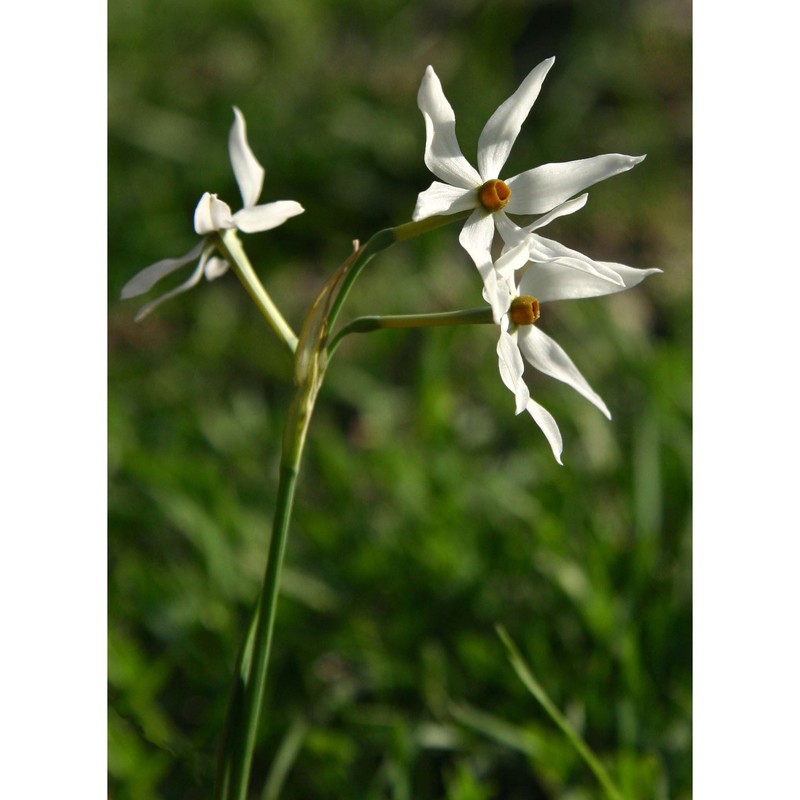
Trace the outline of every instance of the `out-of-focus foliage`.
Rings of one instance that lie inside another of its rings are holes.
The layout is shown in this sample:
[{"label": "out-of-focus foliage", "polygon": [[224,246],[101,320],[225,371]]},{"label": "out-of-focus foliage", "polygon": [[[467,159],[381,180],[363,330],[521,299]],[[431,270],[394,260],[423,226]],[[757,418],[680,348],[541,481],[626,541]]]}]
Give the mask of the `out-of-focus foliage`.
[{"label": "out-of-focus foliage", "polygon": [[[351,240],[408,220],[418,192],[433,180],[422,163],[424,129],[415,94],[426,64],[434,64],[457,115],[459,139],[470,160],[485,120],[541,59],[558,58],[512,152],[508,172],[607,152],[648,153],[642,166],[592,188],[586,209],[547,228],[546,234],[597,258],[665,270],[638,289],[617,297],[547,306],[540,324],[565,347],[615,415],[610,423],[576,393],[541,376],[531,376],[534,396],[557,416],[566,442],[561,468],[531,418],[513,416],[513,399],[499,381],[491,327],[373,333],[344,342],[333,362],[312,424],[290,536],[268,688],[267,714],[255,765],[255,797],[445,798],[459,800],[601,797],[591,774],[515,677],[493,626],[503,623],[548,691],[631,798],[687,798],[690,793],[690,158],[690,10],[681,2],[366,1],[130,0],[109,6],[110,391],[109,738],[110,795],[116,799],[208,798],[233,663],[261,577],[275,491],[279,441],[292,382],[290,362],[231,274],[175,299],[135,326],[135,305],[117,302],[119,289],[140,267],[191,248],[193,205],[206,189],[239,202],[225,147],[233,103],[247,115],[251,145],[267,170],[263,200],[295,198],[308,212],[273,232],[244,239],[258,272],[295,327],[321,284],[349,253]],[[358,283],[347,308],[350,314],[449,310],[480,304],[480,279],[456,241],[457,228],[446,228],[381,254]]]}]

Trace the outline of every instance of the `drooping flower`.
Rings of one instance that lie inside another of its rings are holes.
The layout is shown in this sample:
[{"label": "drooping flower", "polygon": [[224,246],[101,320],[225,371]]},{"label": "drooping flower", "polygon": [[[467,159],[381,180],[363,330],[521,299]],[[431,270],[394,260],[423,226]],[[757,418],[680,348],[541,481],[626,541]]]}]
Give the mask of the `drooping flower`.
[{"label": "drooping flower", "polygon": [[[525,361],[538,370],[571,386],[593,404],[610,419],[611,415],[603,400],[594,391],[563,349],[536,324],[541,314],[541,304],[558,300],[598,297],[634,287],[651,275],[662,271],[658,269],[638,269],[619,264],[595,262],[580,253],[563,248],[568,254],[541,261],[530,261],[529,254],[536,251],[538,244],[528,233],[517,245],[509,249],[496,262],[496,281],[492,298],[488,286],[485,292],[487,299],[504,308],[499,318],[500,334],[497,349],[501,379],[515,396],[517,414],[527,410],[545,434],[557,461],[561,464],[562,438],[553,416],[530,397],[530,391],[523,377]],[[613,269],[620,282],[586,269],[581,260]],[[515,283],[515,274],[522,267],[520,283]]]},{"label": "drooping flower", "polygon": [[533,69],[513,95],[500,105],[486,124],[479,138],[477,171],[463,156],[456,137],[454,112],[444,94],[439,80],[432,67],[428,66],[418,93],[418,105],[423,114],[426,128],[425,164],[439,179],[419,195],[413,215],[414,220],[472,210],[460,233],[459,240],[479,268],[488,261],[495,228],[508,221],[507,214],[531,215],[552,212],[561,205],[564,214],[578,209],[564,203],[580,191],[602,180],[630,169],[643,160],[644,156],[608,154],[570,162],[546,164],[501,180],[501,173],[522,125],[539,94],[543,81],[555,59],[550,57]]},{"label": "drooping flower", "polygon": [[264,170],[248,145],[244,115],[234,106],[234,120],[228,139],[229,154],[235,178],[242,197],[243,208],[235,212],[215,194],[204,192],[194,212],[194,231],[205,238],[184,256],[161,260],[142,270],[123,287],[121,295],[123,299],[139,296],[150,290],[160,279],[197,259],[196,269],[185,282],[140,309],[136,316],[137,322],[166,300],[195,286],[204,275],[210,282],[228,271],[229,264],[223,257],[215,255],[216,241],[211,234],[228,229],[236,229],[244,233],[262,232],[272,229],[305,210],[297,201],[283,200],[257,205],[263,185]]}]

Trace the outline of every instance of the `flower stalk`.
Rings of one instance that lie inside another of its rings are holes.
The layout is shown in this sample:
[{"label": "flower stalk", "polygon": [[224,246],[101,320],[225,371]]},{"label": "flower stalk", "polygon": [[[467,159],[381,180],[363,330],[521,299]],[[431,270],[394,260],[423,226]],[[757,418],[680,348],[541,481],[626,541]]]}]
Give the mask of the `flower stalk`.
[{"label": "flower stalk", "polygon": [[230,229],[220,232],[217,245],[234,271],[255,304],[281,342],[286,346],[290,353],[294,354],[297,348],[298,338],[273,301],[256,274],[246,254],[235,229]]},{"label": "flower stalk", "polygon": [[494,324],[492,310],[486,306],[476,308],[447,312],[420,314],[376,316],[364,316],[356,318],[341,328],[328,344],[328,356],[332,355],[345,336],[354,333],[364,333],[382,329],[401,329],[448,326],[480,324]]},{"label": "flower stalk", "polygon": [[318,389],[323,375],[318,373],[313,384],[306,381],[299,385],[291,404],[285,431],[279,475],[276,503],[263,583],[249,631],[242,649],[229,702],[228,717],[220,751],[216,791],[216,800],[246,800],[256,741],[263,708],[266,682],[279,595],[280,580],[300,463]]},{"label": "flower stalk", "polygon": [[[354,252],[325,285],[308,311],[299,339],[293,332],[258,279],[234,230],[227,230],[219,234],[219,246],[264,317],[281,340],[294,355],[297,388],[288,412],[283,442],[276,504],[264,578],[259,597],[238,661],[219,758],[215,797],[219,800],[246,800],[255,747],[264,704],[264,696],[279,595],[280,580],[300,463],[314,407],[331,354],[349,326],[328,344],[329,332],[359,274],[376,254],[397,242],[427,232],[462,217],[455,216],[434,218],[379,231],[363,247],[354,242]],[[405,320],[401,317],[371,318],[372,322],[362,322],[363,330],[385,327],[416,327],[424,318],[439,317],[441,321],[432,324],[464,324],[470,316],[491,323],[491,309],[477,309],[472,311],[440,315],[409,315]]]}]

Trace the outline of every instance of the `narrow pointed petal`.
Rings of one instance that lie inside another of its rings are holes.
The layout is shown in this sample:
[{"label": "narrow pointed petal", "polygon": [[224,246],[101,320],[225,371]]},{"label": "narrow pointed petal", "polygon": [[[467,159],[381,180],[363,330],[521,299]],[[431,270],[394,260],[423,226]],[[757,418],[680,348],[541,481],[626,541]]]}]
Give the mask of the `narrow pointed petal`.
[{"label": "narrow pointed petal", "polygon": [[194,226],[197,233],[203,235],[221,230],[235,227],[230,207],[225,203],[218,199],[217,195],[206,192],[201,198],[195,210],[194,219]]},{"label": "narrow pointed petal", "polygon": [[611,291],[620,290],[626,288],[622,277],[614,271],[613,266],[607,262],[597,262],[587,259],[579,259],[566,257],[546,258],[534,254],[525,271],[533,270],[542,265],[552,265],[561,269],[592,276],[601,281],[608,283]]},{"label": "narrow pointed petal", "polygon": [[497,351],[500,375],[505,385],[515,396],[515,411],[517,415],[526,409],[530,396],[528,388],[523,379],[524,365],[520,352],[514,339],[506,330],[501,328],[500,335],[497,346]]},{"label": "narrow pointed petal", "polygon": [[206,280],[212,281],[224,275],[229,270],[229,264],[224,258],[216,256],[211,256],[207,261],[203,270]]},{"label": "narrow pointed petal", "polygon": [[494,235],[494,225],[491,214],[478,207],[466,221],[459,236],[459,241],[475,263],[484,285],[483,296],[492,308],[495,323],[500,324],[501,319],[508,309],[513,294],[513,287],[508,287],[494,268],[491,255],[491,248]]},{"label": "narrow pointed petal", "polygon": [[242,197],[244,208],[248,208],[256,204],[262,190],[264,178],[264,169],[258,161],[250,148],[247,140],[245,119],[241,111],[233,106],[234,122],[231,128],[228,141],[230,158],[235,178]]},{"label": "narrow pointed petal", "polygon": [[527,234],[525,229],[519,226],[508,217],[503,209],[494,213],[495,226],[505,245],[503,249],[504,253],[511,248],[516,246],[525,239]]},{"label": "narrow pointed petal", "polygon": [[617,154],[608,154],[586,159],[569,162],[546,164],[522,173],[505,181],[512,193],[511,197],[505,209],[507,213],[520,214],[535,214],[549,212],[558,205],[584,189],[600,181],[631,169],[643,160],[644,156],[636,157]]},{"label": "narrow pointed petal", "polygon": [[185,282],[153,301],[147,304],[140,309],[135,316],[134,321],[139,322],[157,307],[169,299],[194,287],[201,279],[204,273],[204,269],[206,258],[204,253],[191,276]]},{"label": "narrow pointed petal", "polygon": [[418,93],[418,105],[423,115],[426,128],[426,142],[424,160],[430,171],[444,182],[463,189],[478,188],[482,182],[479,174],[468,162],[463,155],[458,144],[455,132],[455,115],[443,92],[439,79],[432,67],[428,65]]},{"label": "narrow pointed petal", "polygon": [[529,398],[526,407],[527,410],[546,437],[551,447],[554,456],[558,464],[563,465],[561,458],[563,447],[562,438],[557,424],[554,418],[546,409],[531,398]]},{"label": "narrow pointed petal", "polygon": [[626,288],[621,276],[617,274],[610,262],[598,262],[579,252],[569,248],[554,240],[547,239],[537,234],[531,234],[527,237],[530,247],[530,258],[532,262],[539,263],[557,262],[561,266],[593,275],[609,282],[620,289]]},{"label": "narrow pointed petal", "polygon": [[492,264],[491,249],[495,228],[492,214],[481,208],[477,208],[466,221],[459,235],[459,241],[471,258],[482,274]]},{"label": "narrow pointed petal", "polygon": [[416,221],[432,216],[453,214],[478,207],[478,198],[475,190],[458,188],[435,180],[428,189],[419,193],[414,211],[411,218]]},{"label": "narrow pointed petal", "polygon": [[245,233],[261,232],[275,228],[282,224],[288,219],[304,212],[304,208],[298,203],[294,201],[277,201],[243,209],[234,214],[232,219],[236,228]]},{"label": "narrow pointed petal", "polygon": [[615,263],[598,262],[611,269],[622,279],[623,285],[616,284],[601,276],[569,268],[559,258],[554,261],[532,264],[520,281],[519,293],[535,296],[540,302],[597,297],[619,292],[637,285],[650,275],[660,273],[661,269],[638,269]]},{"label": "narrow pointed petal", "polygon": [[[553,241],[544,239],[536,234],[525,234],[526,228],[520,228],[501,213],[495,213],[495,223],[505,243],[501,256],[495,263],[495,267],[509,280],[513,280],[513,272],[525,268],[530,271],[536,265],[553,261],[563,268],[588,273],[610,282],[621,289],[625,287],[622,278],[615,273],[610,265],[600,262],[595,262],[577,251],[570,250]],[[524,246],[527,252],[523,259],[520,248]],[[539,295],[535,294],[536,298],[542,299]]]},{"label": "narrow pointed petal", "polygon": [[569,385],[591,402],[610,419],[611,415],[602,399],[592,389],[564,350],[552,339],[534,325],[520,327],[518,334],[518,345],[523,356],[533,367],[548,375]]},{"label": "narrow pointed petal", "polygon": [[494,264],[496,271],[510,284],[515,285],[514,276],[515,272],[525,266],[529,260],[529,245],[528,240],[524,239],[516,245],[504,251]]},{"label": "narrow pointed petal", "polygon": [[567,201],[559,205],[548,213],[540,217],[532,223],[526,226],[524,229],[528,234],[545,226],[557,218],[574,213],[584,207],[588,199],[588,193],[585,193],[575,198]]},{"label": "narrow pointed petal", "polygon": [[496,324],[500,325],[504,317],[508,312],[510,305],[516,294],[513,284],[509,284],[507,280],[499,274],[497,270],[490,263],[479,268],[483,282],[483,298],[488,302],[492,309],[493,319]]},{"label": "narrow pointed petal", "polygon": [[480,136],[478,146],[478,170],[484,180],[499,178],[499,174],[507,159],[521,128],[539,94],[543,81],[555,60],[551,57],[542,62],[531,71],[514,94],[501,104],[486,124]]},{"label": "narrow pointed petal", "polygon": [[520,227],[508,217],[504,211],[495,212],[495,222],[497,229],[506,245],[512,247],[516,245],[529,234],[545,226],[557,218],[574,213],[579,210],[587,203],[588,193],[584,193],[578,197],[561,204],[546,214],[538,218],[532,223],[526,226]]},{"label": "narrow pointed petal", "polygon": [[504,384],[515,395],[516,415],[527,410],[547,438],[557,463],[562,464],[561,455],[563,447],[561,435],[556,421],[547,410],[531,398],[528,388],[523,379],[524,365],[518,348],[513,338],[505,329],[501,329],[501,334],[497,347],[499,371]]},{"label": "narrow pointed petal", "polygon": [[138,296],[147,292],[163,277],[177,270],[198,258],[203,250],[205,242],[201,241],[186,254],[177,258],[164,259],[153,264],[142,270],[126,283],[121,292],[121,298],[126,299]]}]

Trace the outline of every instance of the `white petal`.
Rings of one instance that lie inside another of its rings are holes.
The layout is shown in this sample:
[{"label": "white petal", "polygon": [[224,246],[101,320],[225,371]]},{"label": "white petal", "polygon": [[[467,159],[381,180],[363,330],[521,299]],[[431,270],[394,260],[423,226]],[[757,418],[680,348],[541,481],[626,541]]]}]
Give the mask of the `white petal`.
[{"label": "white petal", "polygon": [[562,465],[561,455],[563,448],[562,438],[557,424],[554,418],[544,407],[537,403],[530,397],[525,408],[545,435],[551,447],[554,456],[557,462]]},{"label": "white petal", "polygon": [[555,61],[552,57],[542,62],[529,73],[515,93],[498,107],[482,131],[478,145],[478,169],[484,181],[494,178],[498,178],[522,125],[539,94],[543,81]]},{"label": "white petal", "polygon": [[415,221],[433,216],[451,214],[477,207],[479,203],[476,190],[458,188],[435,180],[428,189],[418,195],[417,202],[411,218]]},{"label": "white petal", "polygon": [[[530,397],[528,388],[523,379],[524,363],[514,338],[505,330],[501,328],[500,335],[497,346],[497,351],[500,375],[505,385],[515,395],[516,415],[525,410]],[[507,325],[507,317],[504,324]]]},{"label": "white petal", "polygon": [[596,262],[586,259],[578,259],[565,257],[561,258],[540,258],[534,254],[523,273],[523,278],[527,271],[536,269],[541,265],[551,264],[561,270],[586,274],[609,284],[610,291],[608,293],[625,288],[623,279],[613,269],[611,264],[606,262]]},{"label": "white petal", "polygon": [[497,230],[504,242],[503,253],[518,245],[526,239],[527,233],[525,229],[519,226],[508,217],[502,209],[494,213],[494,219]]},{"label": "white petal", "polygon": [[509,309],[511,302],[517,295],[515,288],[490,265],[480,269],[484,284],[483,291],[483,297],[490,305],[492,309],[494,322],[499,325]]},{"label": "white petal", "polygon": [[195,269],[191,276],[185,282],[153,301],[145,305],[139,310],[134,318],[136,322],[140,321],[158,306],[167,300],[194,287],[203,277],[205,262],[210,249],[204,252]]},{"label": "white petal", "polygon": [[562,266],[594,275],[606,280],[621,289],[625,287],[623,279],[618,275],[609,262],[598,262],[579,252],[565,246],[557,241],[548,239],[537,234],[530,234],[527,239],[530,245],[530,257],[533,262],[540,263],[555,261]]},{"label": "white petal", "polygon": [[197,233],[203,235],[221,230],[235,227],[230,208],[226,203],[218,199],[217,195],[206,192],[201,198],[195,210],[194,219],[194,226]]},{"label": "white petal", "polygon": [[480,207],[475,210],[466,221],[459,235],[459,242],[469,254],[479,269],[485,266],[487,262],[491,265],[491,248],[495,228],[491,213]]},{"label": "white petal", "polygon": [[510,284],[515,285],[514,278],[514,273],[528,263],[530,247],[527,239],[524,239],[516,245],[505,250],[494,264],[496,271]]},{"label": "white petal", "polygon": [[557,218],[574,213],[584,207],[588,199],[588,193],[584,193],[576,198],[567,201],[559,205],[548,213],[540,217],[530,224],[525,226],[524,230],[529,233],[545,226]]},{"label": "white petal", "polygon": [[[553,241],[545,239],[537,234],[526,234],[527,228],[519,228],[501,212],[494,215],[497,228],[506,243],[503,248],[501,257],[495,263],[495,267],[509,280],[513,280],[513,272],[527,266],[529,270],[534,266],[530,262],[541,263],[555,261],[563,268],[589,273],[612,283],[612,285],[624,288],[623,280],[613,270],[610,266],[602,262],[595,262],[577,251],[572,251]],[[527,248],[527,256],[523,259],[520,248],[524,244]]]},{"label": "white petal", "polygon": [[121,298],[126,299],[138,296],[149,291],[156,282],[199,257],[204,246],[204,241],[201,241],[185,255],[175,258],[164,259],[153,264],[142,270],[126,283],[121,292]]},{"label": "white petal", "polygon": [[228,271],[229,265],[225,259],[217,256],[213,256],[208,259],[203,270],[206,280],[211,281],[220,277]]},{"label": "white petal", "polygon": [[532,264],[520,280],[520,293],[535,296],[540,302],[597,297],[623,291],[639,284],[648,276],[662,272],[658,269],[637,269],[619,264],[600,262],[609,267],[622,279],[623,285],[616,284],[603,277],[566,267],[560,259],[548,262]]},{"label": "white petal", "polygon": [[535,325],[528,325],[519,327],[518,336],[518,346],[525,359],[534,367],[544,373],[569,385],[591,402],[610,419],[611,415],[602,399],[591,388],[564,350],[552,339],[544,333]]},{"label": "white petal", "polygon": [[532,223],[521,228],[507,216],[504,211],[496,212],[495,219],[497,229],[506,244],[510,246],[514,246],[524,239],[528,234],[545,226],[555,219],[578,211],[587,203],[588,193],[584,193],[578,197],[561,204],[546,214],[538,218]]},{"label": "white petal", "polygon": [[264,178],[264,169],[258,161],[249,146],[246,133],[246,123],[242,112],[234,106],[234,121],[229,134],[229,154],[233,170],[243,201],[244,207],[248,208],[256,204],[262,190]]},{"label": "white petal", "polygon": [[446,183],[465,189],[478,188],[482,182],[479,174],[467,161],[460,150],[455,133],[455,115],[443,92],[440,82],[432,67],[428,65],[418,93],[418,105],[423,115],[426,128],[425,164],[436,176]]},{"label": "white petal", "polygon": [[501,281],[492,261],[491,248],[494,235],[494,225],[492,214],[479,207],[470,216],[465,223],[459,235],[459,241],[470,256],[478,269],[484,284],[483,296],[492,307],[494,321],[499,324],[501,318],[507,311],[513,292]]},{"label": "white petal", "polygon": [[546,164],[520,174],[505,181],[513,193],[505,209],[507,213],[524,214],[534,214],[547,212],[582,190],[600,181],[630,169],[644,160],[644,156],[638,157],[616,154],[607,154],[591,158],[569,162]]},{"label": "white petal", "polygon": [[304,212],[304,208],[298,203],[294,201],[277,201],[243,209],[233,214],[233,222],[236,228],[245,233],[261,232],[272,229],[282,224],[288,219]]}]

